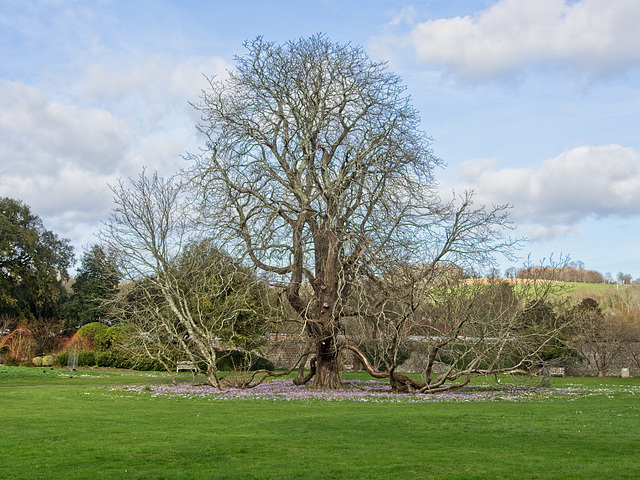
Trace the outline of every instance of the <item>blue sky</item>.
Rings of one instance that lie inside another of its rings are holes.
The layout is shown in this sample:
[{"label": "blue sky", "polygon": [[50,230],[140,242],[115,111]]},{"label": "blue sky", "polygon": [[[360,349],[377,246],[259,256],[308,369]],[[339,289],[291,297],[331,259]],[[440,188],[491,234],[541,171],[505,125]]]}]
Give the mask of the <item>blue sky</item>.
[{"label": "blue sky", "polygon": [[[402,77],[422,118],[422,129],[433,138],[433,150],[448,166],[437,173],[443,195],[473,187],[481,203],[511,204],[517,235],[529,238],[520,254],[535,262],[565,254],[602,273],[640,275],[640,28],[640,3],[636,0],[560,0],[288,1],[147,1],[5,0],[0,3],[0,195],[24,200],[52,231],[71,240],[78,253],[96,241],[93,235],[111,210],[110,184],[120,177],[137,176],[143,166],[167,175],[186,165],[181,155],[203,146],[195,128],[198,117],[188,103],[197,101],[206,75],[222,75],[233,66],[233,56],[244,52],[242,42],[262,35],[268,41],[282,42],[322,32],[334,41],[362,45],[372,58],[388,60],[390,68]],[[501,269],[522,265],[501,260]]]}]

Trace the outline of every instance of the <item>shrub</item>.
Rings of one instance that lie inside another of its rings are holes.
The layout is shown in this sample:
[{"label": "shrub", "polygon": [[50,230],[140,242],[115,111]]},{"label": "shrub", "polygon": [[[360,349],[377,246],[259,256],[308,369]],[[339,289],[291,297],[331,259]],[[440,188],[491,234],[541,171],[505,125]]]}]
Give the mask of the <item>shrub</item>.
[{"label": "shrub", "polygon": [[10,356],[6,356],[4,360],[4,364],[7,366],[19,366],[21,365],[21,361],[18,359],[14,357]]},{"label": "shrub", "polygon": [[117,348],[120,343],[125,339],[127,334],[130,333],[130,326],[125,323],[118,323],[108,328],[107,334],[109,338],[109,343],[111,348]]},{"label": "shrub", "polygon": [[76,336],[81,338],[90,342],[94,349],[98,351],[105,351],[109,349],[111,345],[111,337],[109,327],[99,322],[92,322],[83,326],[76,332]]},{"label": "shrub", "polygon": [[134,367],[131,361],[123,356],[119,354],[119,355],[115,356],[112,364],[112,368],[130,369]]},{"label": "shrub", "polygon": [[252,353],[235,350],[229,350],[227,351],[220,352],[216,365],[218,370],[227,371],[259,370],[261,369],[274,370],[275,368],[272,362],[258,355]]},{"label": "shrub", "polygon": [[33,338],[33,334],[26,323],[21,323],[13,330],[8,334],[0,336],[0,348],[5,356],[5,363],[14,362],[18,363],[10,363],[13,365],[23,362],[29,362],[36,354],[37,344]]},{"label": "shrub", "polygon": [[54,365],[55,361],[54,357],[51,355],[47,355],[43,357],[42,358],[42,366],[44,366],[49,367]]},{"label": "shrub", "polygon": [[260,356],[254,355],[251,366],[251,370],[266,370],[271,371],[275,370],[275,365],[269,360],[265,358]]},{"label": "shrub", "polygon": [[60,366],[67,366],[68,362],[69,352],[60,352],[56,357],[56,361],[55,363]]},{"label": "shrub", "polygon": [[113,367],[114,360],[112,355],[111,352],[100,352],[96,357],[96,365],[99,367],[106,367],[108,368]]},{"label": "shrub", "polygon": [[144,371],[165,371],[165,367],[161,363],[156,360],[153,360],[149,358],[145,358],[147,359],[142,359],[136,363],[133,367],[137,370]]},{"label": "shrub", "polygon": [[79,351],[78,354],[78,366],[96,366],[96,359],[95,352],[91,351]]},{"label": "shrub", "polygon": [[42,357],[37,356],[39,357],[34,357],[32,360],[33,365],[37,367],[43,366],[42,365],[43,360]]},{"label": "shrub", "polygon": [[98,353],[96,356],[96,362],[97,366],[101,367],[112,368],[121,368],[128,369],[132,368],[131,362],[118,352],[112,350],[112,351]]},{"label": "shrub", "polygon": [[[381,371],[387,371],[387,363],[391,363],[391,359],[390,352],[380,349],[376,343],[372,342],[367,342],[359,346],[371,364],[377,369]],[[408,360],[411,354],[411,349],[407,346],[400,346],[396,354],[396,361],[397,365],[401,365]]]}]

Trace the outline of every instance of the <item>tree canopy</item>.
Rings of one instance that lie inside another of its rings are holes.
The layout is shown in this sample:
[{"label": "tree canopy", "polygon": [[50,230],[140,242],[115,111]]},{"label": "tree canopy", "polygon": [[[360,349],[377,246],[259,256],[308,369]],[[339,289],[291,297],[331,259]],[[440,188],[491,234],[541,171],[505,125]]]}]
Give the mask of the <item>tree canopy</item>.
[{"label": "tree canopy", "polygon": [[59,304],[65,293],[63,282],[69,279],[68,270],[74,260],[73,250],[68,239],[61,239],[55,234],[45,228],[40,218],[32,213],[29,206],[20,201],[4,197],[0,199],[0,313],[21,318],[35,318],[57,316]]},{"label": "tree canopy", "polygon": [[385,273],[404,265],[431,265],[424,272],[433,272],[436,264],[455,264],[469,269],[490,263],[497,251],[509,254],[517,243],[502,235],[510,226],[506,206],[474,206],[472,192],[465,192],[445,202],[439,196],[433,172],[442,162],[432,154],[429,137],[419,129],[420,119],[399,77],[389,71],[385,63],[372,61],[359,46],[336,44],[320,34],[281,45],[258,39],[246,43],[246,54],[236,58],[236,66],[225,80],[212,79],[197,108],[203,113],[201,130],[209,138],[205,153],[191,156],[195,164],[191,174],[206,219],[210,217],[209,232],[239,257],[270,275],[274,286],[280,287],[314,345],[314,387],[340,387],[338,354],[347,344],[341,338],[345,320],[373,314],[380,302],[363,295],[365,282],[385,282]]}]

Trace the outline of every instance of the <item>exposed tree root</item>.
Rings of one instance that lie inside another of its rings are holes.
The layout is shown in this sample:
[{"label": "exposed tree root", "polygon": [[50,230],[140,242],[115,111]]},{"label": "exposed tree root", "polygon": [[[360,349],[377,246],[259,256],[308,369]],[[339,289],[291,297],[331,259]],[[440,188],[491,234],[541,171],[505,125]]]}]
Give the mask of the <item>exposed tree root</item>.
[{"label": "exposed tree root", "polygon": [[[388,378],[393,391],[400,393],[437,393],[459,388],[468,384],[470,380],[470,375],[466,375],[463,381],[445,385],[444,382],[448,377],[441,377],[433,384],[428,384],[422,381],[416,380],[405,375],[395,372],[395,366],[388,371],[379,371],[374,368],[364,354],[358,347],[349,344],[345,344],[340,347],[346,349],[356,354],[369,374],[375,378]],[[449,379],[454,380],[460,377],[451,378]]]},{"label": "exposed tree root", "polygon": [[301,373],[304,368],[305,360],[311,352],[304,352],[291,368],[286,371],[274,372],[266,369],[262,369],[251,372],[246,372],[236,375],[232,375],[218,378],[219,384],[219,388],[233,388],[248,389],[253,388],[261,384],[268,378],[276,378],[289,375],[297,368],[300,368],[298,378],[294,379],[294,384],[298,385],[306,383],[312,378],[315,371],[315,357],[311,361],[311,371],[302,383],[295,383],[301,379]]},{"label": "exposed tree root", "polygon": [[296,385],[305,385],[312,379],[316,372],[316,359],[314,356],[310,361],[310,370],[305,377],[303,375],[304,367],[304,363],[300,364],[298,375],[292,382]]}]

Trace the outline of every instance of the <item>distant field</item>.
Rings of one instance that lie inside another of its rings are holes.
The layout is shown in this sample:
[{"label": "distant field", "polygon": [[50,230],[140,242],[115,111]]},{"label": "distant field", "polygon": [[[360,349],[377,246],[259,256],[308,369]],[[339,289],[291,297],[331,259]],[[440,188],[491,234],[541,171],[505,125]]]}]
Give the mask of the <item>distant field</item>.
[{"label": "distant field", "polygon": [[580,291],[611,294],[627,291],[640,291],[640,287],[636,286],[625,285],[621,286],[612,284],[575,283],[577,282],[557,282],[569,291],[571,292]]},{"label": "distant field", "polygon": [[[640,285],[628,285],[602,284],[571,282],[555,282],[554,280],[553,284],[557,289],[558,292],[578,298],[595,297],[602,297],[618,295],[626,297],[640,297]],[[521,279],[498,279],[502,281],[515,284],[522,284],[533,283],[533,280]]]},{"label": "distant field", "polygon": [[619,305],[618,309],[625,305],[629,308],[640,304],[640,286],[636,285],[622,286],[607,284],[568,283],[561,283],[562,288],[567,296],[575,303],[580,301],[585,298],[592,298],[596,300],[606,309],[607,300],[617,299],[611,303]]},{"label": "distant field", "polygon": [[[76,386],[27,387],[58,379],[38,377],[34,369],[10,369],[0,377],[0,463],[0,478],[5,479],[127,479],[357,479],[451,478],[455,479],[534,478],[640,479],[640,379],[553,379],[557,392],[520,400],[460,401],[429,403],[302,400],[219,400],[206,396],[185,397],[156,394],[153,382],[132,391],[123,389],[120,379],[148,382],[149,378],[108,373],[108,378],[94,376],[95,370],[78,377]],[[7,387],[7,380],[16,383],[22,375],[23,386]],[[566,396],[566,388],[580,388],[579,393]],[[95,385],[99,381],[113,381],[115,385]]]},{"label": "distant field", "polygon": [[[532,295],[534,291],[540,289],[533,286],[534,283],[541,287],[550,286],[554,293],[571,299],[572,303],[578,303],[583,299],[588,297],[593,298],[600,303],[605,302],[609,299],[618,299],[613,303],[620,306],[625,305],[623,308],[638,308],[635,306],[640,305],[640,285],[593,284],[591,283],[567,282],[557,282],[555,281],[548,283],[542,280],[514,279],[498,279],[497,281],[510,283],[514,285],[515,292]],[[494,281],[489,279],[468,279],[467,283],[475,283],[479,281],[484,283],[488,283]]]}]

